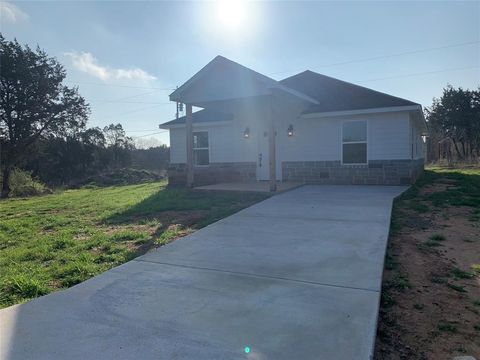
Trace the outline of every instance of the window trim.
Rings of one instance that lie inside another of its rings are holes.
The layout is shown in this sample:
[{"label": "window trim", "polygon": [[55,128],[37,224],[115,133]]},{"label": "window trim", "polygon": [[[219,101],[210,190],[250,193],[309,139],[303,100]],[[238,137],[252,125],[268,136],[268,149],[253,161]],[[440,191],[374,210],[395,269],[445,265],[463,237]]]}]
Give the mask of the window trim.
[{"label": "window trim", "polygon": [[[369,147],[369,135],[368,137],[369,131],[369,121],[366,119],[358,119],[354,120],[346,120],[342,121],[341,126],[340,150],[341,156],[341,164],[342,166],[359,165],[368,165],[369,159],[368,149]],[[343,154],[343,150],[344,144],[366,144],[366,162],[364,163],[344,163]],[[366,128],[366,137],[364,141],[349,141],[345,142],[343,139],[344,124],[351,122],[365,122]]]},{"label": "window trim", "polygon": [[[207,130],[201,130],[197,131],[193,131],[192,137],[193,145],[192,143],[192,148],[194,155],[196,150],[208,150],[208,164],[202,165],[195,164],[195,156],[193,156],[193,160],[194,162],[193,166],[196,167],[200,168],[205,167],[209,167],[210,165],[210,151],[211,153],[210,144],[210,140],[209,131]],[[208,147],[195,147],[195,144],[193,140],[195,133],[207,133]]]}]

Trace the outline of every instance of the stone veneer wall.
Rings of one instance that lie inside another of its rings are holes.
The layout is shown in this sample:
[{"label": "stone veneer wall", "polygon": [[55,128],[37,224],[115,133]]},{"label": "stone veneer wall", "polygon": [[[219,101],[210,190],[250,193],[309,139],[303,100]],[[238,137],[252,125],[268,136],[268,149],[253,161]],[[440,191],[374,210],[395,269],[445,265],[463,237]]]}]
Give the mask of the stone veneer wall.
[{"label": "stone veneer wall", "polygon": [[282,173],[283,181],[291,181],[316,184],[360,184],[383,185],[406,185],[414,183],[419,176],[423,173],[424,167],[424,159],[418,159],[414,160],[373,160],[369,161],[368,165],[342,165],[340,161],[318,161],[282,162]]},{"label": "stone veneer wall", "polygon": [[[194,181],[195,185],[205,185],[224,182],[241,182],[256,181],[256,162],[240,162],[238,163],[212,163],[208,166],[196,167],[194,169]],[[176,164],[170,164],[168,171],[169,185],[186,185],[186,164]]]}]

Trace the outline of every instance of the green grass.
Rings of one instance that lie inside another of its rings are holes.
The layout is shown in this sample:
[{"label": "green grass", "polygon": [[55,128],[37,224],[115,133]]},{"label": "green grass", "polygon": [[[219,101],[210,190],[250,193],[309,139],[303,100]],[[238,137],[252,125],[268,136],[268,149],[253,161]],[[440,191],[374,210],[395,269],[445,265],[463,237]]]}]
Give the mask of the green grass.
[{"label": "green grass", "polygon": [[385,309],[389,308],[397,304],[397,301],[387,290],[383,289],[381,296],[381,307]]},{"label": "green grass", "polygon": [[480,264],[473,264],[471,267],[472,271],[477,275],[480,275]]},{"label": "green grass", "polygon": [[454,267],[451,271],[452,275],[457,279],[470,279],[474,277],[475,275],[472,273],[468,272],[456,267]]},{"label": "green grass", "polygon": [[233,213],[258,201],[265,199],[268,195],[255,193],[227,192],[204,192],[178,188],[166,188],[166,181],[146,184],[101,188],[70,190],[50,195],[25,199],[16,198],[0,201],[0,307],[4,307],[74,285],[133,258],[152,247],[165,244],[178,237]]},{"label": "green grass", "polygon": [[446,237],[444,235],[440,234],[435,234],[431,236],[430,237],[429,239],[433,241],[445,241],[446,239]]},{"label": "green grass", "polygon": [[437,327],[438,330],[444,332],[456,333],[457,332],[457,328],[454,324],[447,322],[440,322]]},{"label": "green grass", "polygon": [[395,276],[384,285],[387,288],[391,288],[402,291],[408,289],[412,288],[412,286],[406,274],[396,273]]},{"label": "green grass", "polygon": [[452,289],[458,292],[465,293],[468,291],[462,286],[454,284],[448,283],[447,282],[447,286]]}]

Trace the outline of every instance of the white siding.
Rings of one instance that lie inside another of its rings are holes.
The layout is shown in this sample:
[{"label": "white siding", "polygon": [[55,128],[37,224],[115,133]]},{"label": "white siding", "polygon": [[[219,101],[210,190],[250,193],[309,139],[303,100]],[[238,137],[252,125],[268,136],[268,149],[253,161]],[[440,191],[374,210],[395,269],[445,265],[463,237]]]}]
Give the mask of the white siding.
[{"label": "white siding", "polygon": [[176,128],[174,129],[170,129],[169,133],[170,135],[170,163],[186,163],[186,147],[185,128]]},{"label": "white siding", "polygon": [[[244,121],[238,120],[231,123],[225,124],[202,126],[194,126],[192,131],[208,131],[209,135],[209,155],[210,163],[237,162],[252,162],[256,161],[256,151],[257,147],[252,128],[250,126],[250,132],[251,136],[247,139],[244,138],[244,131],[247,126]],[[186,153],[185,128],[170,129],[170,163],[186,163]]]},{"label": "white siding", "polygon": [[[277,137],[277,164],[279,168],[282,161],[336,161],[341,160],[341,131],[343,121],[352,120],[368,120],[368,160],[377,160],[411,159],[412,128],[408,112],[380,113],[324,118],[303,119],[298,117],[294,110],[277,115],[276,121]],[[258,154],[258,136],[263,136],[262,127],[258,126],[262,119],[238,113],[233,122],[227,124],[203,126],[194,126],[194,130],[209,130],[210,158],[210,163],[229,162],[256,162]],[[186,156],[185,133],[184,128],[170,130],[170,142],[171,146],[170,157],[172,163],[184,163]],[[295,132],[292,137],[287,137],[287,128],[292,123]],[[250,136],[247,140],[242,136],[247,125],[250,129]],[[420,135],[414,137],[421,140]]]},{"label": "white siding", "polygon": [[396,113],[373,114],[367,118],[369,131],[368,154],[370,160],[382,160],[409,159],[409,116],[408,112],[400,112]]},{"label": "white siding", "polygon": [[425,145],[422,138],[422,131],[420,125],[410,116],[410,123],[411,139],[410,137],[411,157],[414,159],[420,159],[425,157]]},{"label": "white siding", "polygon": [[[277,131],[280,136],[277,137],[279,151],[279,155],[283,161],[324,161],[341,160],[341,152],[342,142],[341,135],[343,122],[354,120],[367,120],[368,138],[367,150],[369,160],[410,159],[409,148],[409,117],[408,112],[396,112],[394,113],[380,113],[351,116],[345,116],[328,118],[296,119],[282,123]],[[290,137],[286,135],[289,123],[294,126],[294,136]]]}]

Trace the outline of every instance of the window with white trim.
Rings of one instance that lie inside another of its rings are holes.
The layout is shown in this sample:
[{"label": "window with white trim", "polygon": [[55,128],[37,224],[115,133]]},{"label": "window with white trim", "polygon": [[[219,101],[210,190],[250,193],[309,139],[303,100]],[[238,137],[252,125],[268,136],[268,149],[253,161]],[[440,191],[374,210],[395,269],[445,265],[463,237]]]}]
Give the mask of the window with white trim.
[{"label": "window with white trim", "polygon": [[347,165],[350,164],[367,164],[367,120],[361,120],[359,121],[347,121],[343,123],[342,134],[342,163]]},{"label": "window with white trim", "polygon": [[194,166],[202,166],[209,165],[209,144],[208,131],[201,131],[199,132],[193,132],[193,148]]}]

